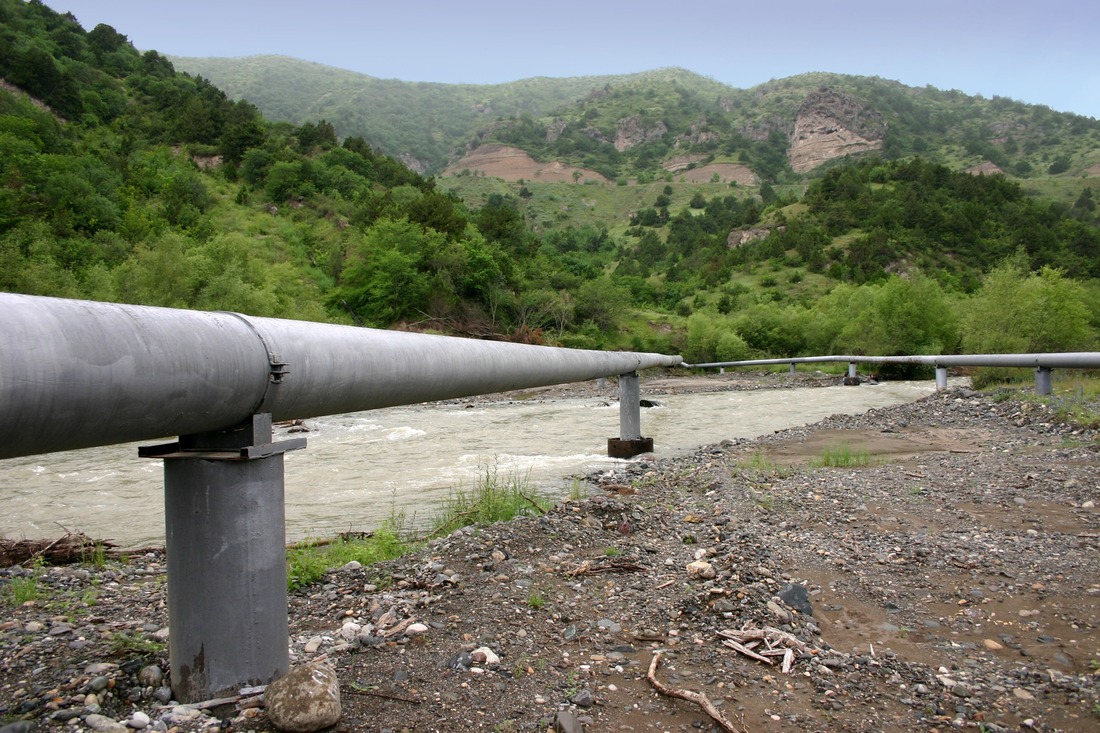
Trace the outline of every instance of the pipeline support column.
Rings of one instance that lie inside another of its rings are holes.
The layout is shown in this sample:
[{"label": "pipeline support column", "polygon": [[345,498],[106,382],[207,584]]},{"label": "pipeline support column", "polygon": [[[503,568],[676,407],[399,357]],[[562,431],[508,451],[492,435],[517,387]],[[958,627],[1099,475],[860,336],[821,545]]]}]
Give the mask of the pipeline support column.
[{"label": "pipeline support column", "polygon": [[257,415],[235,430],[181,436],[178,443],[141,449],[141,455],[163,458],[165,469],[165,503],[169,630],[170,683],[176,700],[187,703],[236,694],[240,687],[267,684],[289,670],[283,452],[304,447],[304,438],[272,443],[271,415]]},{"label": "pipeline support column", "polygon": [[1036,391],[1037,395],[1044,396],[1052,394],[1052,371],[1050,367],[1037,367],[1035,371],[1036,387]]},{"label": "pipeline support column", "polygon": [[946,389],[948,384],[948,375],[947,368],[942,366],[935,366],[935,379],[937,391],[941,391]]},{"label": "pipeline support column", "polygon": [[641,437],[640,402],[640,387],[637,373],[633,372],[619,376],[620,406],[620,438],[608,438],[608,456],[616,458],[631,458],[640,454],[653,451],[653,439]]}]

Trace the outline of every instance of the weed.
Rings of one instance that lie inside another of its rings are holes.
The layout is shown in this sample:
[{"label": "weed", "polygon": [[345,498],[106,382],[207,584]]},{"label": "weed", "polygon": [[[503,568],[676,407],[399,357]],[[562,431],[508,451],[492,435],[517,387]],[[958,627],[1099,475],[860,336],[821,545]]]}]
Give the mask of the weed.
[{"label": "weed", "polygon": [[1086,381],[1079,378],[1072,387],[1061,392],[1053,394],[1046,398],[1045,402],[1053,411],[1055,417],[1059,422],[1071,424],[1079,427],[1095,429],[1100,427],[1100,409],[1097,402],[1097,391],[1099,382],[1095,379]]},{"label": "weed", "polygon": [[754,497],[754,501],[758,507],[770,513],[774,510],[774,505],[775,501],[773,495],[765,493]]},{"label": "weed", "polygon": [[533,496],[528,474],[520,475],[515,471],[502,479],[495,466],[487,466],[475,490],[469,493],[457,490],[441,503],[440,512],[433,526],[432,536],[442,536],[466,526],[473,525],[481,526],[512,519],[517,516],[542,515],[551,507],[549,503]]},{"label": "weed", "polygon": [[103,569],[106,565],[107,561],[106,546],[101,543],[96,543],[92,549],[84,554],[84,561],[97,569]]},{"label": "weed", "polygon": [[563,687],[563,691],[565,699],[570,699],[578,694],[582,688],[581,684],[578,680],[577,674],[575,670],[570,670],[566,673]]},{"label": "weed", "polygon": [[812,466],[819,467],[861,467],[871,465],[874,461],[870,453],[864,449],[856,448],[844,443],[827,446],[819,457],[810,462]]},{"label": "weed", "polygon": [[13,605],[21,605],[25,603],[38,600],[41,596],[38,584],[37,576],[33,574],[29,576],[22,576],[12,577],[8,584],[4,589],[4,597]]},{"label": "weed", "polygon": [[611,546],[604,549],[605,556],[610,557],[615,557],[621,555],[621,551],[615,547]]},{"label": "weed", "polygon": [[546,600],[537,592],[532,592],[527,598],[527,606],[538,611],[546,605]]},{"label": "weed", "polygon": [[573,478],[567,498],[573,501],[579,501],[587,498],[588,492],[586,484],[578,478]]},{"label": "weed", "polygon": [[757,451],[746,461],[739,464],[744,470],[750,470],[762,474],[771,475],[782,478],[790,474],[790,469],[774,462],[771,458],[761,451]]},{"label": "weed", "polygon": [[129,656],[133,655],[144,656],[155,656],[163,654],[166,646],[161,642],[143,637],[135,633],[116,633],[111,636],[110,643],[110,653],[116,656]]}]

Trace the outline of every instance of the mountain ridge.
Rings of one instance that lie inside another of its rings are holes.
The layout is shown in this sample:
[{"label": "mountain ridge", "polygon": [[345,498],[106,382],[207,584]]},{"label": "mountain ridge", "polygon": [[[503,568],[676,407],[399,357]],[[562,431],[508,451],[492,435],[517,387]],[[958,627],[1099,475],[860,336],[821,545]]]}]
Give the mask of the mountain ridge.
[{"label": "mountain ridge", "polygon": [[1053,168],[1081,175],[1100,165],[1100,144],[1078,149],[1066,138],[1085,133],[1100,141],[1100,121],[998,96],[988,98],[929,87],[912,87],[890,79],[813,71],[740,89],[680,67],[667,67],[629,74],[556,78],[534,77],[493,85],[408,82],[377,77],[284,56],[250,56],[233,59],[171,57],[178,69],[205,77],[235,99],[247,98],[269,118],[298,124],[324,118],[342,135],[360,136],[423,174],[462,169],[459,160],[485,142],[518,147],[539,162],[595,170],[608,180],[665,175],[666,161],[679,155],[703,155],[707,162],[747,164],[763,181],[799,178],[832,159],[872,151],[891,159],[920,154],[959,170],[984,167],[1025,178]]}]

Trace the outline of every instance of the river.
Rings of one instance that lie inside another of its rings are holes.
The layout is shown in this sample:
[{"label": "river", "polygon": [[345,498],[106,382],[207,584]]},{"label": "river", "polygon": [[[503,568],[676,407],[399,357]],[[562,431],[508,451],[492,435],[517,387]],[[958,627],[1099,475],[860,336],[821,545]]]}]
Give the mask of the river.
[{"label": "river", "polygon": [[[556,499],[568,495],[573,476],[611,467],[619,462],[606,456],[606,439],[618,433],[618,404],[598,397],[554,396],[551,390],[538,400],[453,402],[384,409],[308,420],[308,448],[286,454],[287,541],[372,529],[396,512],[417,527],[427,523],[441,501],[455,490],[471,489],[488,470],[502,479],[525,478],[541,493]],[[76,530],[127,548],[164,543],[162,464],[137,455],[137,443],[0,460],[0,537],[41,539]],[[654,397],[660,406],[642,410],[643,434],[654,438],[656,457],[681,455],[723,439],[754,436],[813,422],[835,413],[855,413],[917,399],[934,391],[933,382],[891,382],[872,386],[804,388],[674,394]]]}]

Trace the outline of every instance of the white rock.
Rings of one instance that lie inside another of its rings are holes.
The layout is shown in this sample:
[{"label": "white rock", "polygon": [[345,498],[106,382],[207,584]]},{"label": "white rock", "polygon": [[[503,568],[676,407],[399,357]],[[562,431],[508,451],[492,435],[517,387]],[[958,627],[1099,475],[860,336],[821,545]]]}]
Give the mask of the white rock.
[{"label": "white rock", "polygon": [[471,659],[476,664],[490,667],[499,665],[500,659],[497,654],[487,647],[481,647],[471,652]]},{"label": "white rock", "polygon": [[131,728],[139,730],[143,729],[150,725],[151,721],[150,717],[142,711],[135,711],[127,722],[126,725]]},{"label": "white rock", "polygon": [[409,625],[405,630],[405,634],[409,636],[413,636],[426,633],[429,629],[427,625],[418,622]]},{"label": "white rock", "polygon": [[362,628],[358,623],[348,621],[344,624],[339,633],[342,638],[347,641],[353,641],[356,639]]},{"label": "white rock", "polygon": [[308,654],[312,654],[317,652],[323,643],[323,639],[319,636],[315,636],[308,640],[304,647],[303,651]]}]

